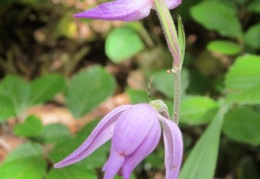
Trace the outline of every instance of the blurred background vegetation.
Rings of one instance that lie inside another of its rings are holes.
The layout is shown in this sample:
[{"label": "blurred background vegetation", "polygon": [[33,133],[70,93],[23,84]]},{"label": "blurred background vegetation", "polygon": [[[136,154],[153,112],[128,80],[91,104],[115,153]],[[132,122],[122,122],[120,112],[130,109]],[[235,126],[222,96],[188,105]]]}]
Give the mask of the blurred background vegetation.
[{"label": "blurred background vegetation", "polygon": [[[101,178],[102,174],[100,170],[107,158],[109,150],[109,144],[102,147],[87,159],[77,164],[61,169],[53,169],[52,165],[74,150],[88,135],[101,117],[118,105],[129,103],[147,102],[146,91],[149,80],[155,74],[151,92],[153,99],[163,98],[169,106],[170,113],[172,108],[173,88],[172,76],[165,72],[171,68],[172,57],[168,51],[159,21],[154,10],[147,18],[140,21],[128,23],[73,18],[73,14],[83,11],[106,1],[104,0],[0,0],[0,7],[0,142],[0,179],[56,179],[60,177],[68,179]],[[207,161],[207,154],[218,156],[212,147],[215,143],[220,149],[214,174],[215,178],[236,179],[260,179],[260,164],[260,92],[260,0],[183,0],[182,5],[171,12],[175,20],[179,13],[182,17],[186,34],[187,50],[182,74],[183,84],[183,99],[180,123],[184,138],[185,148],[184,163],[198,140],[212,121],[223,103],[230,106],[219,128],[209,128],[212,132],[219,130],[221,137],[220,142],[209,133],[201,148],[205,155],[199,160],[188,162],[194,165],[198,161],[210,167],[214,161]],[[164,177],[163,146],[162,144],[144,162],[137,167],[132,178],[154,178],[159,179]],[[215,168],[213,163],[212,168],[196,169],[203,174],[188,178],[183,174],[181,179],[208,179],[202,175]]]}]

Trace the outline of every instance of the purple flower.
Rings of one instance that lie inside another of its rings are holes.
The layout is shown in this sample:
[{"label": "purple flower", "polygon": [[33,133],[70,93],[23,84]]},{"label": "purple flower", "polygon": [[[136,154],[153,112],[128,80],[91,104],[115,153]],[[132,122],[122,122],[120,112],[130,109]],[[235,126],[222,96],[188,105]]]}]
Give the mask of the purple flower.
[{"label": "purple flower", "polygon": [[[100,19],[105,20],[112,20],[131,21],[135,21],[143,18],[149,15],[151,9],[154,8],[154,0],[115,0],[115,1],[104,3],[92,9],[76,14],[75,17],[80,18]],[[180,4],[181,4],[181,0],[165,0],[166,6],[170,9],[172,9],[176,7]]]},{"label": "purple flower", "polygon": [[123,105],[114,109],[103,118],[90,135],[83,143],[82,145],[71,154],[54,166],[56,168],[63,167],[78,162],[91,154],[95,150],[111,138],[112,139],[110,155],[102,170],[105,172],[104,179],[112,179],[117,174],[122,175],[124,179],[128,179],[130,176],[134,168],[148,155],[154,150],[158,143],[161,136],[161,129],[160,122],[161,122],[163,133],[165,149],[165,157],[166,179],[177,179],[182,160],[183,147],[182,136],[180,129],[174,122],[164,117],[160,114],[150,104],[137,104],[135,105]]}]

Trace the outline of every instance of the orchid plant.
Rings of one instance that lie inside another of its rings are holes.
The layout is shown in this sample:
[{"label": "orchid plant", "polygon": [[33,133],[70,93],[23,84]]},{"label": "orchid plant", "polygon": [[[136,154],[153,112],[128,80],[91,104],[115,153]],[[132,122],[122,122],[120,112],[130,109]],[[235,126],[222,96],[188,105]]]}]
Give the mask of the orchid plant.
[{"label": "orchid plant", "polygon": [[185,38],[183,28],[180,17],[178,19],[178,33],[176,29],[171,16],[169,10],[174,8],[181,4],[181,0],[115,0],[115,1],[104,3],[92,9],[76,14],[75,17],[80,18],[86,18],[108,20],[135,21],[143,18],[149,15],[151,9],[155,9],[161,22],[169,49],[173,57],[172,69],[167,72],[173,74],[174,82],[174,111],[172,121],[167,108],[162,100],[156,100],[152,101],[148,104],[124,105],[117,107],[105,116],[92,132],[88,138],[71,154],[61,161],[54,165],[55,168],[63,167],[78,162],[88,156],[111,138],[112,141],[109,158],[103,167],[104,175],[104,179],[111,179],[117,174],[122,175],[124,179],[128,179],[136,166],[148,155],[156,148],[161,136],[161,125],[162,127],[165,150],[165,157],[166,179],[177,179],[178,177],[181,165],[183,152],[183,141],[181,132],[178,126],[180,112],[181,96],[181,69],[184,57],[185,45]]}]

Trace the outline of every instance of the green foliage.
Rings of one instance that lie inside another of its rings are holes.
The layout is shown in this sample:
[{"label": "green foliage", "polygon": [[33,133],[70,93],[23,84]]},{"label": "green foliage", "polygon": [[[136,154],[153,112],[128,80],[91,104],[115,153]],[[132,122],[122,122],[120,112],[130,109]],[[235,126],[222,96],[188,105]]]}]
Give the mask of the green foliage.
[{"label": "green foliage", "polygon": [[77,118],[81,117],[92,110],[92,109],[98,105],[114,93],[115,85],[115,80],[112,75],[108,74],[101,66],[93,66],[86,70],[83,70],[77,74],[73,76],[68,86],[66,97],[66,102],[68,107],[71,111],[73,115]]},{"label": "green foliage", "polygon": [[212,179],[214,175],[218,154],[218,150],[220,139],[220,135],[224,116],[227,110],[227,105],[226,107],[225,105],[220,108],[218,112],[215,116],[212,122],[196,144],[195,146],[189,155],[187,160],[184,165],[181,171],[179,179],[185,179],[189,178],[196,179]]},{"label": "green foliage", "polygon": [[29,101],[31,105],[33,105],[45,102],[48,100],[52,99],[55,95],[56,94],[64,89],[65,83],[64,78],[62,75],[58,74],[47,74],[32,81],[30,85],[31,91],[30,99]]},{"label": "green foliage", "polygon": [[259,49],[260,47],[260,23],[256,25],[250,27],[245,34],[245,43],[249,46],[254,47],[252,48]]},{"label": "green foliage", "polygon": [[11,100],[4,96],[1,96],[0,94],[0,122],[3,121],[4,121],[10,118],[11,117],[16,115],[15,108]]},{"label": "green foliage", "polygon": [[259,112],[250,108],[246,107],[239,107],[241,108],[236,108],[228,112],[225,118],[223,126],[223,130],[224,134],[230,138],[239,142],[242,142],[247,143],[253,145],[260,145],[260,130],[259,132],[260,126],[260,116]]},{"label": "green foliage", "polygon": [[30,93],[30,88],[29,86],[24,80],[19,77],[11,75],[8,75],[1,81],[0,86],[0,95],[3,96],[4,96],[10,100],[14,107],[15,113],[16,115],[20,115],[20,113],[24,111],[28,104],[28,100]]},{"label": "green foliage", "polygon": [[177,19],[178,25],[178,43],[180,48],[181,54],[180,53],[181,57],[181,62],[183,65],[185,55],[186,43],[186,39],[183,25],[182,21],[181,16],[178,16],[178,21]]},{"label": "green foliage", "polygon": [[143,49],[144,49],[144,45],[137,32],[131,28],[129,27],[122,27],[113,30],[109,33],[106,39],[105,48],[106,55],[115,63],[119,63],[130,58],[135,55]]},{"label": "green foliage", "polygon": [[213,52],[215,52],[220,53],[226,55],[238,55],[240,53],[241,49],[239,45],[235,43],[229,41],[217,40],[215,41],[213,41],[208,44],[207,49]]},{"label": "green foliage", "polygon": [[47,143],[55,143],[62,142],[68,139],[70,136],[71,135],[69,130],[66,126],[62,124],[57,123],[55,124],[50,124],[44,127],[41,133],[38,137],[39,140],[44,142]]},{"label": "green foliage", "polygon": [[38,117],[32,116],[28,116],[30,117],[27,117],[23,124],[16,124],[13,130],[14,130],[14,132],[17,136],[26,137],[34,137],[38,135],[42,132],[43,127],[41,121]]},{"label": "green foliage", "polygon": [[260,73],[259,67],[260,65],[260,57],[255,55],[246,55],[241,57],[237,58],[235,62],[226,75],[226,79],[225,82],[226,86],[226,90],[228,93],[227,97],[227,101],[231,103],[248,104],[256,104],[260,103],[260,97],[259,93],[260,87],[260,77],[259,79]]},{"label": "green foliage", "polygon": [[72,165],[65,168],[57,169],[51,169],[49,173],[47,175],[46,179],[56,179],[60,178],[65,179],[80,179],[84,178],[89,179],[95,179],[97,178],[96,173],[92,170],[85,170],[87,169],[83,166],[76,165]]},{"label": "green foliage", "polygon": [[241,26],[239,20],[236,15],[236,11],[233,9],[227,6],[221,2],[213,1],[204,1],[196,5],[191,8],[191,16],[198,22],[210,30],[214,30],[224,36],[233,37],[239,39],[241,39],[242,33]]},{"label": "green foliage", "polygon": [[64,88],[64,76],[57,74],[49,74],[42,77],[37,78],[30,83],[25,81],[18,76],[8,75],[1,81],[0,86],[0,98],[2,99],[0,103],[0,110],[2,110],[0,116],[0,120],[6,120],[10,117],[14,116],[18,116],[23,113],[26,108],[32,105],[43,103],[51,99],[59,92]]},{"label": "green foliage", "polygon": [[40,179],[44,178],[47,165],[47,164],[43,157],[43,152],[42,147],[38,144],[28,142],[23,144],[19,147],[10,153],[5,160],[0,166],[0,178],[17,179]]},{"label": "green foliage", "polygon": [[188,96],[184,98],[182,103],[181,110],[180,122],[181,122],[194,125],[203,124],[211,121],[212,120],[212,116],[214,116],[219,106],[218,106],[217,102],[216,102],[210,98],[205,96]]},{"label": "green foliage", "polygon": [[143,92],[143,91],[131,89],[127,89],[127,93],[129,97],[132,104],[143,103],[148,102],[147,93]]}]

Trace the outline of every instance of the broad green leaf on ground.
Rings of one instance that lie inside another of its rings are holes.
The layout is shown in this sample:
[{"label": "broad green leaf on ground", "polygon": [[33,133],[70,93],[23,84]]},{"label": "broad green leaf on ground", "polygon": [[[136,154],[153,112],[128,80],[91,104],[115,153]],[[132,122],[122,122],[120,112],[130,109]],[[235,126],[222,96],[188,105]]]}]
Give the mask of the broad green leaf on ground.
[{"label": "broad green leaf on ground", "polygon": [[3,121],[7,120],[11,117],[15,116],[16,114],[14,105],[10,99],[5,96],[0,95],[0,122]]},{"label": "broad green leaf on ground", "polygon": [[33,105],[45,102],[48,100],[52,99],[57,93],[62,91],[65,85],[64,77],[62,75],[58,74],[47,74],[32,81],[30,85],[31,91],[30,100],[30,104]]},{"label": "broad green leaf on ground", "polygon": [[43,126],[41,121],[38,117],[34,116],[28,116],[22,124],[17,124],[15,125],[13,130],[14,132],[17,136],[26,137],[33,137],[37,136],[42,132]]},{"label": "broad green leaf on ground", "polygon": [[[166,96],[170,98],[173,98],[173,93],[174,85],[173,74],[169,74],[165,71],[167,70],[162,70],[154,73],[154,78],[153,82],[154,88],[155,88],[160,92],[164,94]],[[188,87],[189,83],[189,75],[187,70],[185,69],[183,69],[181,73],[182,83],[182,93],[183,95]]]},{"label": "broad green leaf on ground", "polygon": [[44,142],[50,143],[55,142],[61,142],[67,140],[71,135],[69,130],[68,127],[62,124],[58,124],[59,123],[55,124],[50,124],[44,127],[42,132],[39,137],[40,140]]},{"label": "broad green leaf on ground", "polygon": [[260,102],[260,96],[258,92],[259,90],[260,92],[260,77],[259,79],[260,73],[259,67],[260,65],[260,56],[252,55],[246,55],[236,59],[235,63],[233,64],[226,75],[225,85],[226,85],[227,98],[227,102],[233,103],[246,104],[256,104]]},{"label": "broad green leaf on ground", "polygon": [[105,71],[105,69],[100,66],[93,66],[85,70],[84,70],[73,76],[69,84],[67,89],[66,102],[68,107],[71,111],[73,115],[77,118],[81,117],[96,107],[114,93],[115,87],[115,81],[114,77]]},{"label": "broad green leaf on ground", "polygon": [[216,102],[210,98],[205,96],[186,96],[188,97],[184,97],[182,103],[181,107],[181,111],[180,122],[195,125],[203,124],[208,122],[211,121],[219,106],[217,102]]},{"label": "broad green leaf on ground", "polygon": [[234,9],[222,4],[222,2],[212,1],[204,1],[196,5],[191,8],[191,15],[193,19],[194,19],[205,27],[210,30],[214,30],[224,36],[232,37],[240,39],[242,35],[242,31],[240,23],[238,18]]},{"label": "broad green leaf on ground", "polygon": [[218,152],[220,137],[221,130],[224,117],[225,114],[227,110],[227,106],[223,105],[219,110],[213,120],[196,144],[189,155],[182,168],[179,179],[212,179],[214,176],[216,164],[218,156]]},{"label": "broad green leaf on ground", "polygon": [[0,95],[10,99],[11,103],[12,102],[15,109],[16,115],[18,115],[24,111],[28,105],[28,101],[30,93],[30,89],[28,84],[22,79],[19,77],[11,75],[7,75],[0,83]]},{"label": "broad green leaf on ground", "polygon": [[223,133],[230,138],[236,141],[241,142],[247,143],[253,145],[260,145],[260,116],[259,112],[256,111],[248,107],[239,107],[241,108],[237,108],[233,109],[226,114],[223,126]]},{"label": "broad green leaf on ground", "polygon": [[135,55],[143,49],[144,49],[144,45],[139,35],[136,31],[129,27],[121,27],[113,30],[109,33],[105,43],[105,52],[108,57],[115,63],[119,63],[130,58]]},{"label": "broad green leaf on ground", "polygon": [[[69,138],[65,141],[57,144],[50,153],[50,159],[55,163],[61,160],[70,154],[80,146],[87,138],[93,129],[96,125],[98,121],[93,121],[85,126],[82,130],[77,133],[75,137],[71,137],[69,140]],[[83,166],[88,169],[93,169],[102,167],[105,162],[107,159],[107,155],[109,151],[109,143],[107,143],[99,148],[88,157],[78,163],[78,165]]]},{"label": "broad green leaf on ground", "polygon": [[7,179],[40,179],[44,178],[47,165],[46,161],[44,159],[43,155],[43,151],[40,145],[33,143],[29,143],[29,142],[23,144],[19,147],[10,153],[9,153],[7,157],[4,161],[0,166],[0,178]]},{"label": "broad green leaf on ground", "polygon": [[84,166],[80,165],[72,165],[64,168],[52,169],[51,169],[49,173],[47,175],[46,179],[96,179],[98,178],[97,175],[94,170],[86,170],[86,168]]},{"label": "broad green leaf on ground", "polygon": [[227,102],[233,103],[244,104],[259,104],[260,102],[260,92],[259,94],[260,88],[260,83],[256,84],[256,85],[249,89],[245,89],[237,92],[231,93],[229,93],[226,97]]},{"label": "broad green leaf on ground", "polygon": [[252,26],[246,31],[245,36],[245,42],[247,45],[252,47],[258,49],[260,48],[260,22],[259,24]]},{"label": "broad green leaf on ground", "polygon": [[132,104],[140,103],[144,103],[148,101],[147,95],[148,94],[143,91],[131,89],[127,89],[127,93],[129,97]]},{"label": "broad green leaf on ground", "polygon": [[213,52],[222,53],[220,54],[229,55],[235,55],[239,54],[241,49],[239,45],[236,43],[228,41],[220,40],[216,40],[211,42],[207,45],[207,49]]}]

